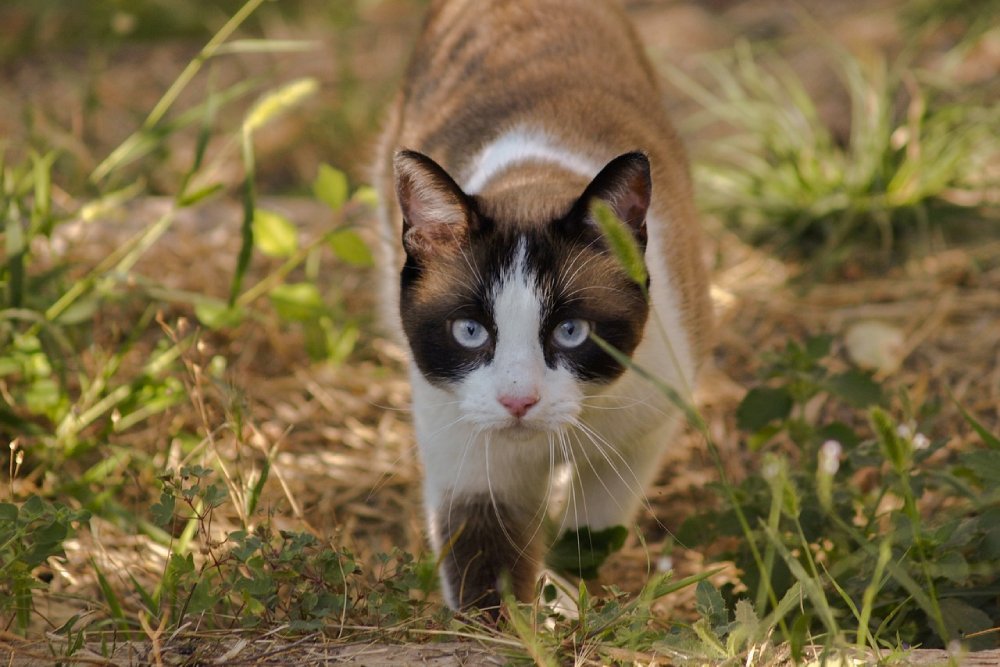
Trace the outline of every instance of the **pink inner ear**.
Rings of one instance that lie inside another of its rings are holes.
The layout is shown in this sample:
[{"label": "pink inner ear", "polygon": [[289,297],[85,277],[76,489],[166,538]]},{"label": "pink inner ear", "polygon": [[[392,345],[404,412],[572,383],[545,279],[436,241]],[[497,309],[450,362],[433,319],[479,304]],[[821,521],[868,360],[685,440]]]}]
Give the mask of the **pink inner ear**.
[{"label": "pink inner ear", "polygon": [[617,192],[615,197],[616,201],[613,205],[619,217],[633,228],[638,228],[644,221],[650,204],[651,194],[651,185],[649,175],[646,169],[635,166],[631,166],[623,176],[623,187]]},{"label": "pink inner ear", "polygon": [[650,201],[648,188],[645,181],[641,179],[635,179],[612,201],[612,208],[621,220],[635,229],[644,222]]},{"label": "pink inner ear", "polygon": [[445,171],[428,157],[416,153],[404,151],[397,155],[394,163],[397,195],[406,228],[443,223],[450,224],[458,224],[466,221],[468,213],[459,188]]},{"label": "pink inner ear", "polygon": [[650,203],[652,186],[648,159],[640,151],[621,155],[610,161],[590,183],[580,201],[585,206],[589,207],[592,200],[599,199],[608,204],[617,217],[629,227],[641,242],[646,242],[645,220]]}]

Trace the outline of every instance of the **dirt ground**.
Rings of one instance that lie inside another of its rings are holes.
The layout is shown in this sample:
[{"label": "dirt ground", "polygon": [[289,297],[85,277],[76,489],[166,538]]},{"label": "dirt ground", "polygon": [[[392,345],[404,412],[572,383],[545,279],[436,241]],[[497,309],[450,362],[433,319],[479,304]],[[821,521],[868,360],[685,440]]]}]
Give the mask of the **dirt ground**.
[{"label": "dirt ground", "polygon": [[[820,283],[788,281],[802,270],[745,245],[713,219],[706,219],[706,260],[711,264],[719,343],[699,391],[699,402],[732,477],[738,481],[755,462],[736,437],[733,410],[754,378],[761,351],[782,348],[788,339],[824,332],[841,339],[851,325],[874,319],[894,326],[901,335],[900,368],[883,378],[889,387],[906,388],[914,404],[950,395],[995,432],[1000,420],[1000,239],[963,247],[935,248],[887,270],[859,266],[849,279]],[[263,451],[276,452],[266,498],[278,525],[299,530],[304,524],[364,555],[397,547],[415,554],[426,550],[419,497],[419,470],[410,429],[403,353],[371,326],[372,278],[365,270],[347,269],[329,280],[339,285],[349,310],[366,325],[358,354],[343,366],[309,365],[296,334],[260,327],[235,340],[208,336],[204,355],[225,354],[257,429],[252,438]],[[897,55],[904,37],[896,17],[902,2],[887,0],[800,1],[636,0],[627,3],[655,62],[693,71],[699,57],[743,39],[770,45],[789,60],[819,100],[820,111],[835,129],[846,134],[847,102],[814,38],[816,27],[857,53]],[[0,97],[0,134],[16,145],[27,138],[21,114],[27,104],[49,108],[34,129],[58,137],[63,148],[91,167],[135,125],[192,55],[191,45],[147,44],[127,46],[127,56],[107,62],[88,84],[102,99],[106,114],[86,118],[72,52],[7,65],[4,77],[13,86]],[[236,78],[254,70],[279,77],[313,75],[324,85],[317,104],[340,105],[343,58],[356,59],[354,70],[366,73],[364,102],[374,108],[385,101],[403,64],[417,20],[402,1],[372,10],[352,36],[354,49],[340,48],[310,27],[273,24],[268,36],[319,39],[321,53],[244,62],[219,76]],[[644,544],[633,534],[602,572],[602,581],[637,591],[660,553],[670,553],[673,568],[682,576],[705,570],[707,556],[674,543],[670,535],[687,516],[710,500],[704,487],[717,476],[700,436],[688,432],[671,448],[656,486],[648,493],[653,512],[639,518]],[[218,292],[228,284],[239,240],[237,202],[219,201],[180,216],[166,237],[138,265],[135,270],[172,288]],[[307,108],[300,115],[267,129],[257,146],[263,191],[290,183],[309,184],[320,161],[346,167],[356,182],[363,180],[376,121],[356,121],[356,135],[317,145],[310,138],[324,129]],[[212,660],[234,664],[485,664],[497,647],[468,645],[399,648],[374,645],[334,647],[317,640],[307,646],[224,643],[208,653]],[[76,611],[69,595],[95,596],[95,582],[75,578],[94,558],[106,573],[162,573],[164,554],[137,537],[96,521],[98,529],[68,544],[66,570],[53,583],[53,598],[43,613],[56,622]],[[90,262],[157,217],[168,202],[150,197],[98,225],[71,224],[59,233],[78,258]],[[262,205],[286,213],[309,239],[330,223],[330,214],[310,198],[268,198]],[[696,108],[666,82],[667,101],[693,153],[708,137],[696,133]],[[975,82],[1000,70],[1000,46],[992,41],[955,74]],[[950,437],[959,448],[969,436],[951,402],[943,407],[933,435]],[[169,177],[187,163],[192,148],[179,145],[165,159],[171,168],[150,182],[169,193]],[[693,611],[693,590],[663,600],[664,612],[687,618]],[[27,664],[46,649],[0,636],[23,656],[9,664]],[[156,646],[142,645],[114,665],[152,662]],[[928,49],[922,58],[935,59],[950,37],[945,29],[940,49]],[[223,165],[220,171],[236,184],[239,170]],[[724,570],[716,583],[732,579],[736,573]]]}]

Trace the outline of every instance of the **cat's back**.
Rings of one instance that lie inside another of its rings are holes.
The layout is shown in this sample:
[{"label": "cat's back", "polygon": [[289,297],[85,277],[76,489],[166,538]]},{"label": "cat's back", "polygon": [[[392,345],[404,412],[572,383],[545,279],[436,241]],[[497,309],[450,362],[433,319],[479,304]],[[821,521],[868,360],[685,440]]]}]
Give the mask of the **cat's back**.
[{"label": "cat's back", "polygon": [[[419,151],[435,160],[471,194],[478,194],[491,206],[490,178],[523,155],[540,159],[539,164],[569,165],[581,180],[564,180],[567,194],[587,182],[609,160],[628,151],[639,150],[649,155],[653,188],[650,239],[678,297],[672,306],[679,310],[697,359],[708,350],[710,312],[686,156],[682,145],[666,115],[657,76],[622,6],[615,0],[432,0],[383,138],[376,175],[385,193],[392,192],[392,153],[402,148]],[[544,217],[544,192],[538,179],[520,191],[500,187],[504,198],[497,197],[497,211],[538,212]],[[402,224],[397,210],[385,212],[391,220],[384,246],[395,253]],[[502,185],[502,179],[493,179],[492,186]],[[389,265],[399,266],[399,255]]]},{"label": "cat's back", "polygon": [[616,143],[650,141],[651,125],[672,135],[663,113],[654,74],[623,10],[615,0],[440,0],[432,4],[403,85],[403,122],[400,141],[419,146],[449,170],[460,170],[476,148],[512,127],[529,126],[561,135],[570,142]]}]

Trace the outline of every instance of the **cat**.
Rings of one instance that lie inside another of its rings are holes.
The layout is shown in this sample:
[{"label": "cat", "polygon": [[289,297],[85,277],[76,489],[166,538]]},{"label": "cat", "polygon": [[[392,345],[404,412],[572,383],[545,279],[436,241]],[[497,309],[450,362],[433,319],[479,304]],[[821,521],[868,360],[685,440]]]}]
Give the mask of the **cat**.
[{"label": "cat", "polygon": [[[391,109],[378,151],[374,178],[381,197],[379,259],[386,326],[409,348],[414,430],[424,471],[423,494],[430,539],[438,557],[444,599],[453,609],[497,609],[505,585],[523,602],[534,597],[546,540],[545,522],[570,535],[630,524],[657,472],[657,462],[682,422],[681,411],[637,372],[599,347],[599,337],[688,398],[710,345],[711,314],[686,155],[663,109],[656,75],[624,11],[614,0],[432,0],[400,91]],[[600,200],[625,224],[645,256],[648,284],[636,283],[611,251],[592,218],[592,205]]]}]

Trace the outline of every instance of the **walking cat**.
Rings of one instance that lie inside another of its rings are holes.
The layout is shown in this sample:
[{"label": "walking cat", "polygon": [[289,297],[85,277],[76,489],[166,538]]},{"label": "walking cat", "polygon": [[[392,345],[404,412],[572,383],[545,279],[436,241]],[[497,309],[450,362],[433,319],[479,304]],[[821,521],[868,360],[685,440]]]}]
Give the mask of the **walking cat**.
[{"label": "walking cat", "polygon": [[[709,343],[710,309],[685,154],[663,110],[655,74],[622,8],[610,0],[433,0],[382,139],[375,174],[382,201],[380,261],[386,323],[408,344],[415,433],[424,470],[424,499],[431,542],[439,557],[443,594],[452,608],[497,607],[501,577],[507,577],[519,600],[533,597],[545,546],[543,523],[551,520],[560,531],[599,530],[631,522],[681,421],[680,412],[660,391],[599,347],[600,337],[688,398]],[[591,206],[602,200],[625,223],[644,253],[649,285],[635,284],[612,254],[592,218]]]}]

